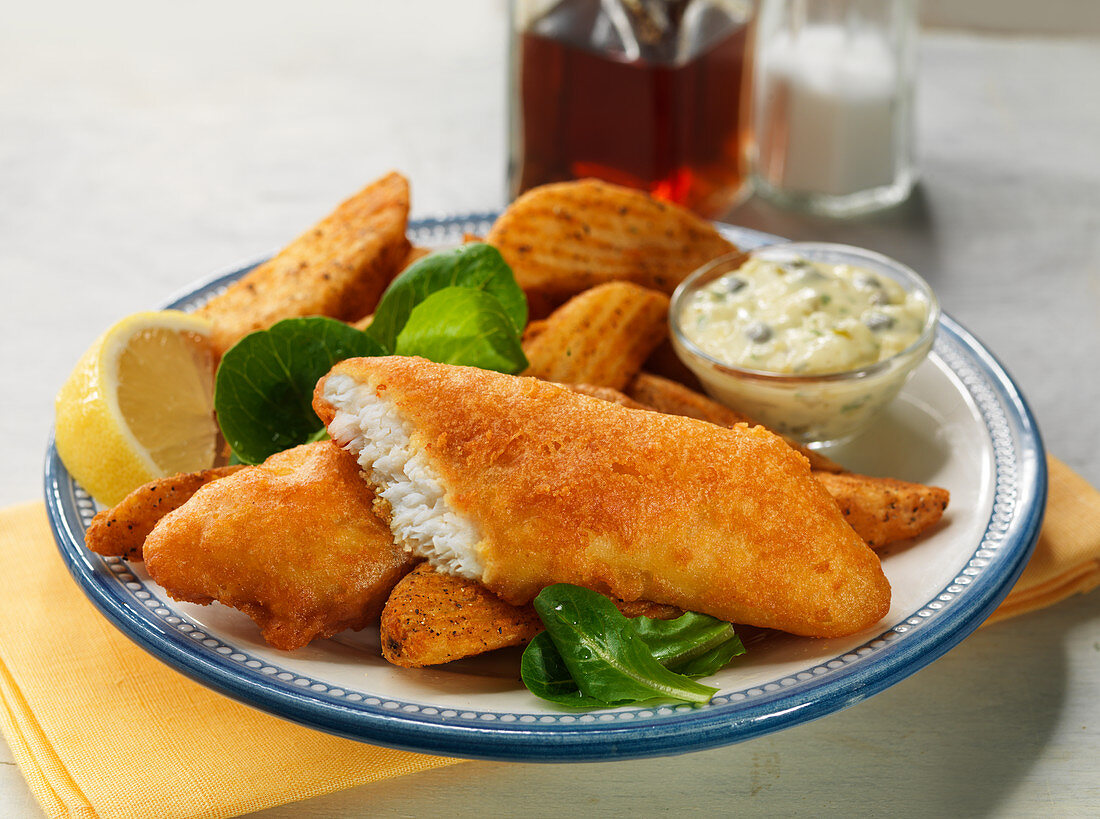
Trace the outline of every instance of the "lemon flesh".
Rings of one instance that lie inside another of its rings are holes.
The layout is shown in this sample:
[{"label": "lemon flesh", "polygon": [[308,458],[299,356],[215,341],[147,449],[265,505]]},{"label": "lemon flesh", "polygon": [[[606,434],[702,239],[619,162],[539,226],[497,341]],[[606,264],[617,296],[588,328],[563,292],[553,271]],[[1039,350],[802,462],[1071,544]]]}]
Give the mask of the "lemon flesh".
[{"label": "lemon flesh", "polygon": [[138,486],[160,477],[209,468],[214,462],[218,433],[213,410],[214,361],[209,342],[210,322],[175,310],[134,314],[116,323],[84,354],[56,398],[55,444],[60,458],[73,477],[100,503],[113,506]]}]

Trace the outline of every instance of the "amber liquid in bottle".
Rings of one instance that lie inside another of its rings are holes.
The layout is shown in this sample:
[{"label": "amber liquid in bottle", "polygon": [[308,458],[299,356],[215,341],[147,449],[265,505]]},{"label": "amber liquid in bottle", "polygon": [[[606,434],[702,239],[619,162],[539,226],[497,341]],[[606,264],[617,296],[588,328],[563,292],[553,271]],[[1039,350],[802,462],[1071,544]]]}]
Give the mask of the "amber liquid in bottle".
[{"label": "amber liquid in bottle", "polygon": [[[519,35],[516,71],[517,92],[512,179],[513,196],[540,184],[592,176],[644,190],[713,218],[720,215],[740,199],[748,174],[747,161],[751,48],[750,26],[745,21],[711,17],[706,39],[688,58],[668,61],[640,58],[628,59],[624,54],[592,49],[583,26],[592,24],[593,14],[576,13],[581,3],[561,3]],[[571,7],[568,19],[561,14],[563,6]]]}]

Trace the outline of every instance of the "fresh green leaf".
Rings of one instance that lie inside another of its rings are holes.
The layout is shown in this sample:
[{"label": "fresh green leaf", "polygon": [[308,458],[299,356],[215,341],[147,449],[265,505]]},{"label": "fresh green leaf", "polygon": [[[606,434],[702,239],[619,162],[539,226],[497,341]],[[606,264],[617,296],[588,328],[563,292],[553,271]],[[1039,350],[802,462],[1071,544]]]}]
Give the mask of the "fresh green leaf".
[{"label": "fresh green leaf", "polygon": [[414,307],[396,341],[394,350],[397,355],[420,356],[439,363],[467,365],[507,373],[516,373],[526,368],[527,361],[520,344],[520,337],[498,300],[488,292],[462,287],[447,287],[433,293]]},{"label": "fresh green leaf", "polygon": [[605,708],[608,704],[582,693],[548,632],[542,631],[530,642],[523,653],[521,661],[521,677],[528,689],[538,697],[564,706],[576,708]]},{"label": "fresh green leaf", "polygon": [[706,615],[694,612],[688,612],[673,620],[661,620],[638,616],[631,621],[638,634],[649,647],[653,656],[667,668],[693,678],[710,675],[725,667],[733,657],[746,653],[744,647],[731,624]]},{"label": "fresh green leaf", "polygon": [[463,287],[482,291],[495,297],[517,335],[522,332],[527,320],[527,301],[510,268],[495,247],[481,243],[472,243],[447,251],[434,253],[416,262],[394,280],[383,295],[374,313],[374,318],[366,332],[387,350],[396,350],[397,339],[416,306],[436,292],[448,287]]},{"label": "fresh green leaf", "polygon": [[217,371],[214,400],[219,425],[234,454],[242,463],[260,463],[272,454],[317,438],[325,428],[311,407],[316,382],[337,362],[352,357],[385,354],[377,342],[351,326],[330,318],[310,317],[286,319],[265,330],[248,334],[225,353]]},{"label": "fresh green leaf", "polygon": [[[535,598],[534,605],[554,645],[582,694],[608,706],[659,698],[699,703],[707,703],[718,689],[697,683],[689,678],[668,670],[656,660],[629,620],[605,597],[587,589],[569,584],[556,584],[546,588]],[[536,687],[560,688],[560,681],[555,677],[544,681],[535,681]],[[543,660],[538,667],[556,672],[556,666]]]}]

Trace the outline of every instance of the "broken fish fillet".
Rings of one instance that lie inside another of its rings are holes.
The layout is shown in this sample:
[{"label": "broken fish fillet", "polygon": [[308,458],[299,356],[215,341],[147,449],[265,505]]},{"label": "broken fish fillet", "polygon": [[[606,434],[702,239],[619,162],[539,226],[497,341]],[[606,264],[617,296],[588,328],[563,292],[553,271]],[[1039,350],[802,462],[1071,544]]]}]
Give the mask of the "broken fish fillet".
[{"label": "broken fish fillet", "polygon": [[725,429],[692,419],[624,408],[533,379],[400,357],[344,360],[318,383],[313,404],[335,440],[357,457],[398,542],[444,572],[478,581],[510,604],[525,604],[547,585],[567,581],[627,600],[645,599],[711,615],[732,622],[775,628],[805,636],[840,636],[860,631],[885,616],[891,591],[876,556],[845,522],[834,501],[811,475],[805,459],[764,428]]}]

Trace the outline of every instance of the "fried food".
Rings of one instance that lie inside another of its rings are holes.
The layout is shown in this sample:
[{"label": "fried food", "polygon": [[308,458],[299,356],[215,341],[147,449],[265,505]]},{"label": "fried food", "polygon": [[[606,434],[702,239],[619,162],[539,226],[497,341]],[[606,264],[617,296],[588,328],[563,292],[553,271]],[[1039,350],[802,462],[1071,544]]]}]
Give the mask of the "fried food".
[{"label": "fried food", "polygon": [[410,252],[410,245],[405,235],[409,205],[409,191],[406,179],[392,172],[362,189],[270,260],[258,266],[196,312],[214,322],[213,345],[219,356],[245,334],[264,328],[284,318],[321,315],[347,321],[355,321],[372,311],[381,295]]},{"label": "fried food", "polygon": [[85,533],[85,545],[91,551],[104,556],[119,556],[131,561],[141,561],[143,557],[142,549],[146,538],[160,519],[186,502],[204,485],[232,474],[244,467],[237,465],[220,467],[158,479],[137,488],[118,504],[96,514]]},{"label": "fried food", "polygon": [[549,584],[567,581],[627,600],[650,600],[735,622],[821,637],[853,634],[877,622],[889,609],[890,589],[877,557],[845,522],[835,502],[810,473],[806,460],[766,429],[739,425],[730,429],[682,417],[630,409],[577,394],[547,382],[400,356],[344,360],[319,381],[313,405],[336,441],[355,454],[378,493],[378,506],[398,541],[445,572],[479,581],[509,604],[523,605]]},{"label": "fried food", "polygon": [[652,408],[643,404],[612,388],[587,384],[560,384],[573,392],[617,404],[626,408],[646,410],[652,410]]},{"label": "fried food", "polygon": [[544,320],[531,323],[523,335],[522,346],[530,365],[524,374],[559,383],[583,383],[621,390],[639,370],[647,357],[667,336],[668,297],[662,293],[627,282],[609,282],[584,291],[571,299]]},{"label": "fried food", "polygon": [[259,626],[266,641],[277,648],[290,650],[346,629],[360,629],[376,621],[393,586],[417,560],[395,546],[389,528],[372,511],[374,496],[353,459],[329,441],[300,446],[272,456],[261,465],[244,469],[200,488],[190,500],[161,520],[145,540],[144,553],[148,573],[173,599],[205,604],[215,600],[244,612]]},{"label": "fried food", "polygon": [[485,240],[500,250],[528,297],[532,317],[540,318],[575,294],[606,281],[625,280],[669,294],[695,268],[717,257],[738,250],[709,223],[683,208],[654,199],[641,192],[591,179],[540,186],[517,198],[496,220]]},{"label": "fried food", "polygon": [[818,473],[815,475],[834,498],[851,526],[872,548],[878,548],[895,541],[915,537],[940,521],[949,502],[949,493],[946,489],[888,478],[881,478],[849,473],[842,474]]},{"label": "fried food", "polygon": [[[393,664],[406,667],[419,667],[439,664],[501,648],[525,645],[544,628],[532,605],[518,606],[510,605],[474,581],[441,573],[427,563],[422,563],[397,584],[387,602],[381,617],[381,643],[383,656]],[[683,613],[674,607],[642,602],[630,602],[614,599],[616,605],[627,617],[646,616],[657,619],[671,619]]]},{"label": "fried food", "polygon": [[[635,400],[659,412],[694,418],[725,427],[732,427],[742,422],[755,427],[758,422],[674,381],[641,371],[627,387],[625,392]],[[788,444],[807,458],[814,471],[837,472],[845,471],[842,467],[826,457],[790,439],[784,437]]]}]

